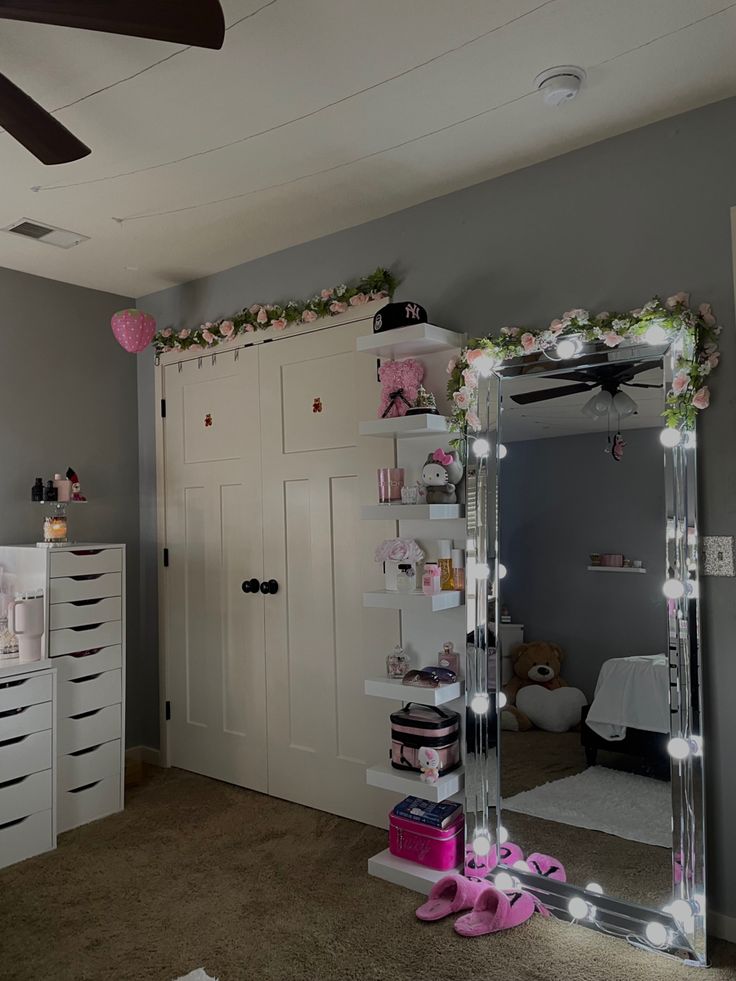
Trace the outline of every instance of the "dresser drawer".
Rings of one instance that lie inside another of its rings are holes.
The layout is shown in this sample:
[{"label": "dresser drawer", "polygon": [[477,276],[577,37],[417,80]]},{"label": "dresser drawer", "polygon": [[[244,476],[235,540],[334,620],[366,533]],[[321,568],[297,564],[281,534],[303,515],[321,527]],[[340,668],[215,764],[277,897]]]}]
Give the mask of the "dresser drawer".
[{"label": "dresser drawer", "polygon": [[49,588],[50,602],[53,604],[108,597],[120,596],[122,592],[122,578],[120,573],[106,573],[87,576],[54,578],[50,580]]},{"label": "dresser drawer", "polygon": [[0,783],[19,777],[50,768],[52,764],[52,731],[48,729],[17,738],[12,741],[0,744]]},{"label": "dresser drawer", "polygon": [[120,644],[97,649],[81,654],[73,654],[57,657],[54,663],[57,669],[60,685],[65,681],[74,678],[87,677],[93,674],[121,667],[122,663],[122,650]]},{"label": "dresser drawer", "polygon": [[51,630],[49,648],[51,657],[72,653],[80,652],[121,643],[121,624],[119,620],[106,623],[102,623],[56,630]]},{"label": "dresser drawer", "polygon": [[52,725],[52,702],[45,702],[40,704],[12,710],[6,714],[0,714],[0,742],[16,737],[51,729]]},{"label": "dresser drawer", "polygon": [[60,684],[59,713],[61,717],[68,717],[121,702],[121,669],[110,671],[65,681]]},{"label": "dresser drawer", "polygon": [[18,678],[11,678],[0,682],[0,713],[13,709],[50,701],[52,697],[52,678],[49,673]]},{"label": "dresser drawer", "polygon": [[61,791],[59,795],[59,831],[65,831],[120,810],[121,804],[121,784],[120,773],[96,781],[77,789]]},{"label": "dresser drawer", "polygon": [[50,605],[50,626],[52,630],[82,625],[97,624],[121,619],[122,604],[120,595],[115,597],[90,599],[77,601],[73,603],[59,603]]},{"label": "dresser drawer", "polygon": [[74,718],[60,718],[57,755],[63,755],[103,743],[112,740],[121,738],[121,705],[117,704],[99,709]]},{"label": "dresser drawer", "polygon": [[121,572],[122,568],[122,550],[118,548],[106,549],[53,550],[49,552],[50,567],[50,574],[51,578]]},{"label": "dresser drawer", "polygon": [[116,775],[120,778],[122,764],[120,740],[114,740],[60,757],[58,763],[58,785],[60,791],[70,790],[87,785],[106,777]]},{"label": "dresser drawer", "polygon": [[4,867],[26,859],[53,848],[54,842],[52,820],[52,811],[49,809],[12,822],[0,827],[0,867]]},{"label": "dresser drawer", "polygon": [[52,808],[52,769],[41,771],[0,784],[0,826],[9,822],[42,811]]}]

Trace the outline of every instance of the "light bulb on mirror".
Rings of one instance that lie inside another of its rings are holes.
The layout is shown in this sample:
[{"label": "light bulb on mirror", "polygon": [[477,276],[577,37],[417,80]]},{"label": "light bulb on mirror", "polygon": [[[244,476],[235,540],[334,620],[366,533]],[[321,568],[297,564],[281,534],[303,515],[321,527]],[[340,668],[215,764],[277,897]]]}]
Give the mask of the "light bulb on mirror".
[{"label": "light bulb on mirror", "polygon": [[582,349],[582,343],[579,337],[573,336],[565,337],[558,341],[556,345],[556,353],[559,358],[563,360],[571,359],[578,355]]},{"label": "light bulb on mirror", "polygon": [[665,946],[669,939],[669,932],[665,925],[656,921],[652,921],[645,927],[645,935],[648,942],[653,946],[660,948]]},{"label": "light bulb on mirror", "polygon": [[513,868],[522,871],[527,872],[531,871],[530,867],[526,861],[522,859],[517,861],[513,863]]},{"label": "light bulb on mirror", "polygon": [[494,884],[496,888],[502,891],[509,891],[519,889],[521,884],[519,880],[505,871],[501,871],[494,876]]},{"label": "light bulb on mirror", "polygon": [[482,857],[488,855],[491,849],[491,841],[489,836],[485,833],[479,833],[474,838],[472,844],[473,850],[476,855]]},{"label": "light bulb on mirror", "polygon": [[497,449],[497,455],[498,459],[504,459],[508,453],[507,448],[504,444],[500,443]]},{"label": "light bulb on mirror", "polygon": [[646,342],[652,345],[656,345],[661,344],[667,341],[668,334],[664,327],[659,323],[653,322],[646,332],[645,337]]},{"label": "light bulb on mirror", "polygon": [[672,737],[667,744],[667,749],[669,754],[672,758],[680,761],[686,759],[691,755],[699,755],[701,748],[700,740],[696,737],[685,738],[683,737]]},{"label": "light bulb on mirror", "polygon": [[490,705],[490,700],[487,693],[478,693],[473,696],[470,703],[470,707],[473,712],[479,715],[487,713]]},{"label": "light bulb on mirror", "polygon": [[499,563],[498,568],[498,576],[499,580],[504,579],[507,574],[507,568],[501,563]]},{"label": "light bulb on mirror", "polygon": [[476,457],[481,458],[487,457],[490,451],[490,443],[485,438],[477,438],[473,444],[473,451]]},{"label": "light bulb on mirror", "polygon": [[594,882],[589,882],[585,888],[586,892],[592,893],[598,895],[603,895],[603,889],[598,883]]},{"label": "light bulb on mirror", "polygon": [[502,824],[499,828],[499,839],[502,845],[508,841],[509,835],[507,830]]},{"label": "light bulb on mirror", "polygon": [[695,913],[698,912],[697,903],[692,902],[682,899],[678,899],[673,901],[665,911],[670,913],[676,921],[688,930],[692,930],[694,917]]},{"label": "light bulb on mirror", "polygon": [[489,377],[495,367],[496,361],[491,355],[484,353],[474,361],[473,366],[481,377]]},{"label": "light bulb on mirror", "polygon": [[681,441],[681,433],[679,429],[671,427],[666,427],[660,431],[660,441],[663,446],[667,448],[672,448],[678,445]]},{"label": "light bulb on mirror", "polygon": [[679,579],[671,578],[666,580],[663,586],[663,592],[666,598],[671,599],[678,599],[684,596],[685,592],[685,585]]},{"label": "light bulb on mirror", "polygon": [[568,903],[568,911],[571,917],[576,920],[586,919],[590,914],[592,906],[580,896],[573,896]]},{"label": "light bulb on mirror", "polygon": [[499,709],[503,709],[507,703],[507,697],[503,691],[499,691],[497,694],[497,704]]},{"label": "light bulb on mirror", "polygon": [[490,572],[489,566],[485,563],[476,563],[473,570],[474,578],[479,581],[488,579]]}]

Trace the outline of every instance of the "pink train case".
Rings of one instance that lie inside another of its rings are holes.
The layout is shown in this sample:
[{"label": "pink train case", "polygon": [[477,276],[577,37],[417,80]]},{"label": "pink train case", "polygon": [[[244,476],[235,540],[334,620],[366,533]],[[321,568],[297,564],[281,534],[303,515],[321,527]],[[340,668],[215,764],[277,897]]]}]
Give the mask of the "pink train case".
[{"label": "pink train case", "polygon": [[392,855],[408,860],[439,871],[445,871],[455,869],[462,864],[464,853],[464,816],[461,810],[455,820],[444,829],[437,828],[398,816],[392,812],[390,816],[389,839],[389,849]]}]

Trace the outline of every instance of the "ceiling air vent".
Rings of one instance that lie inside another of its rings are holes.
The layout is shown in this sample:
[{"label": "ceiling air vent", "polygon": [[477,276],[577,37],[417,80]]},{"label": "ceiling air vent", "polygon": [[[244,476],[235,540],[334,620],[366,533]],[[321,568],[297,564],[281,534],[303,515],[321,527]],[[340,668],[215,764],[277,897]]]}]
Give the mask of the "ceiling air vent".
[{"label": "ceiling air vent", "polygon": [[70,248],[88,240],[89,236],[43,224],[26,218],[22,218],[6,226],[1,230],[61,248]]}]

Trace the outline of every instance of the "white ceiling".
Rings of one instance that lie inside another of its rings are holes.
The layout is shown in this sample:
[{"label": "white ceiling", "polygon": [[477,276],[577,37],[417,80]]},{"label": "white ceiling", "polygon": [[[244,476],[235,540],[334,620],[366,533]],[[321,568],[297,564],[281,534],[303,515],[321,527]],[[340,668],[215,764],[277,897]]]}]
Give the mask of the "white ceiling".
[{"label": "white ceiling", "polygon": [[[92,240],[67,252],[0,233],[0,265],[137,297],[376,217],[650,122],[736,93],[736,3],[719,0],[321,0],[223,0],[228,30],[222,52],[182,48],[164,43],[12,22],[0,22],[1,70],[93,148],[91,157],[68,165],[45,168],[5,133],[0,133],[0,227],[23,216],[84,233]],[[580,64],[588,73],[587,85],[577,100],[556,110],[546,108],[531,82],[539,71],[558,64]],[[238,140],[234,145],[212,152],[207,150]]]}]

